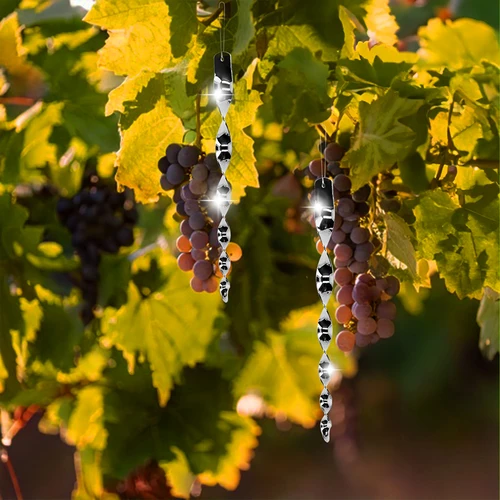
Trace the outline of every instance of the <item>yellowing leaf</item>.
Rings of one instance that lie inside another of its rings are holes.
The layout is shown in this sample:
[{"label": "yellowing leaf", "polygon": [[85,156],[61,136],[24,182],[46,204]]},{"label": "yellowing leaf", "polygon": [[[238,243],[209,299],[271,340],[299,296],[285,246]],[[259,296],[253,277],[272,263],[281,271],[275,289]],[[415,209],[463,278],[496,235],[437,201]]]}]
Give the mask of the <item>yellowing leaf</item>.
[{"label": "yellowing leaf", "polygon": [[157,390],[161,406],[166,404],[174,383],[184,366],[193,366],[204,357],[207,347],[215,334],[212,324],[217,314],[220,300],[216,294],[206,295],[197,294],[192,291],[189,284],[189,276],[178,269],[175,259],[165,255],[162,268],[166,274],[166,282],[164,286],[146,298],[142,296],[135,284],[129,283],[128,302],[119,309],[106,309],[102,322],[103,337],[102,344],[107,347],[115,346],[122,351],[129,364],[130,372],[134,371],[136,355],[144,356],[150,364],[153,375],[153,383]]},{"label": "yellowing leaf", "polygon": [[499,351],[499,328],[500,306],[499,294],[490,289],[486,288],[483,296],[481,300],[477,316],[477,322],[481,328],[479,346],[485,356],[491,361]]},{"label": "yellowing leaf", "polygon": [[451,70],[455,70],[479,65],[482,60],[487,60],[497,65],[500,64],[500,50],[497,34],[493,28],[485,23],[470,19],[459,19],[455,21],[442,21],[438,19],[431,19],[427,25],[419,29],[421,48],[418,53],[421,59],[419,65],[425,68],[438,68],[445,67]]},{"label": "yellowing leaf", "polygon": [[100,64],[107,69],[119,75],[136,75],[142,71],[159,72],[171,65],[172,57],[169,35],[171,18],[166,3],[162,0],[122,0],[118,2],[111,0],[98,0],[83,20],[109,30],[110,35],[105,46],[100,53]]},{"label": "yellowing leaf", "polygon": [[367,12],[365,17],[365,21],[370,39],[378,43],[393,45],[397,43],[398,39],[396,34],[399,29],[399,27],[394,16],[391,14],[391,10],[389,4],[389,0],[371,0],[365,7]]}]

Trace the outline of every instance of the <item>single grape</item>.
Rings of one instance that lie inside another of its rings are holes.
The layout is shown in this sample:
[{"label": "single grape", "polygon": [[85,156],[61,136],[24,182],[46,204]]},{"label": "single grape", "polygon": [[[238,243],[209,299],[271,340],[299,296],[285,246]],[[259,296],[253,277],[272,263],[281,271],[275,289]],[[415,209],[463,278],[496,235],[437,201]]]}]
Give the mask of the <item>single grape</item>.
[{"label": "single grape", "polygon": [[388,285],[388,283],[386,279],[385,278],[381,278],[376,280],[376,285],[381,291],[385,291]]},{"label": "single grape", "polygon": [[177,158],[178,162],[182,167],[186,168],[190,168],[198,162],[199,152],[198,148],[195,146],[184,146],[180,151]]},{"label": "single grape", "polygon": [[339,162],[335,161],[335,162],[329,162],[327,168],[331,175],[335,177],[336,176],[342,174],[343,171],[342,170],[340,166]]},{"label": "single grape", "polygon": [[359,274],[364,273],[369,270],[369,266],[368,262],[364,262],[352,261],[349,265],[348,267],[351,272],[355,274]]},{"label": "single grape", "polygon": [[206,260],[200,260],[195,263],[193,267],[194,275],[201,280],[207,280],[213,273],[213,268],[212,263]]},{"label": "single grape", "polygon": [[187,215],[186,211],[185,210],[185,205],[183,201],[180,202],[176,204],[176,212],[182,217],[186,217]]},{"label": "single grape", "polygon": [[395,331],[394,322],[389,319],[384,318],[380,318],[377,322],[377,330],[376,328],[377,333],[380,337],[381,338],[389,338],[393,336]]},{"label": "single grape", "polygon": [[227,247],[226,250],[227,255],[228,255],[231,262],[235,262],[240,260],[242,256],[242,250],[240,246],[236,243],[234,242],[230,242]]},{"label": "single grape", "polygon": [[373,318],[369,317],[365,318],[358,319],[357,327],[357,331],[363,335],[370,335],[374,333],[377,329],[377,323]]},{"label": "single grape", "polygon": [[206,219],[204,214],[201,212],[196,212],[189,216],[189,223],[191,227],[195,230],[199,230],[205,227],[206,223]]},{"label": "single grape", "polygon": [[190,189],[189,184],[185,184],[187,185],[182,186],[181,192],[181,196],[182,200],[186,201],[190,199],[197,199],[197,196],[192,193]]},{"label": "single grape", "polygon": [[348,176],[347,176],[343,174],[339,174],[333,179],[333,184],[336,189],[341,192],[345,192],[350,190],[351,186],[351,181]]},{"label": "single grape", "polygon": [[397,310],[396,306],[393,302],[387,301],[385,302],[381,302],[377,307],[377,315],[379,319],[383,319],[394,320],[396,316]]},{"label": "single grape", "polygon": [[380,336],[376,333],[369,335],[371,344],[375,344],[376,343],[380,340]]},{"label": "single grape", "polygon": [[215,153],[211,153],[205,156],[204,163],[208,168],[210,172],[220,172],[220,168],[218,163],[216,157]]},{"label": "single grape", "polygon": [[204,281],[195,276],[191,277],[190,285],[194,292],[200,293],[204,291]]},{"label": "single grape", "polygon": [[361,227],[354,227],[350,234],[351,241],[356,244],[360,244],[364,243],[368,241],[370,237],[370,232],[367,228]]},{"label": "single grape", "polygon": [[201,261],[206,259],[206,251],[201,249],[192,249],[191,251],[191,255],[195,262],[196,261]]},{"label": "single grape", "polygon": [[173,185],[178,185],[182,183],[185,179],[185,172],[183,168],[179,165],[177,164],[171,164],[166,174],[168,182],[172,184]]},{"label": "single grape", "polygon": [[372,297],[372,299],[371,300],[375,302],[378,301],[381,297],[381,293],[380,289],[375,286],[371,286],[370,289]]},{"label": "single grape", "polygon": [[355,210],[356,214],[360,216],[361,217],[363,217],[369,214],[370,210],[370,208],[368,204],[363,202],[364,203],[356,203]]},{"label": "single grape", "polygon": [[371,343],[371,336],[367,335],[364,335],[358,332],[357,331],[355,335],[356,345],[359,347],[365,347]]},{"label": "single grape", "polygon": [[341,260],[336,257],[334,259],[334,264],[335,268],[347,268],[350,262],[351,261],[345,261]]},{"label": "single grape", "polygon": [[195,262],[190,253],[181,253],[178,258],[177,260],[178,264],[178,266],[182,271],[186,272],[191,271]]},{"label": "single grape", "polygon": [[337,302],[344,305],[351,305],[354,301],[352,297],[353,286],[351,285],[343,285],[338,291],[336,295]]},{"label": "single grape", "polygon": [[343,223],[343,219],[340,215],[336,213],[335,216],[334,225],[333,229],[336,230],[340,230]]},{"label": "single grape", "polygon": [[178,144],[171,144],[167,147],[166,152],[166,156],[168,160],[171,164],[173,163],[177,163],[178,154],[182,148],[182,146]]},{"label": "single grape", "polygon": [[180,186],[176,186],[178,187],[175,187],[174,193],[172,198],[174,202],[175,203],[177,203],[184,200],[182,200],[181,192],[182,188]]},{"label": "single grape", "polygon": [[189,216],[197,212],[200,212],[200,208],[199,204],[197,200],[187,200],[184,204],[184,210],[188,216]]},{"label": "single grape", "polygon": [[219,283],[216,277],[215,276],[211,276],[208,280],[204,281],[204,291],[208,293],[213,293],[217,291],[219,287]]},{"label": "single grape", "polygon": [[354,334],[348,330],[343,330],[337,334],[336,339],[336,344],[339,349],[344,352],[351,352],[354,348],[356,342],[356,338]]},{"label": "single grape", "polygon": [[348,217],[354,213],[355,205],[355,204],[352,200],[352,199],[347,198],[343,198],[338,201],[337,210],[340,215],[344,218]]},{"label": "single grape", "polygon": [[332,233],[330,241],[334,243],[335,244],[339,244],[345,241],[346,237],[346,233],[340,230],[334,230]]},{"label": "single grape", "polygon": [[328,162],[340,161],[344,155],[345,151],[343,147],[336,143],[331,143],[325,148],[324,155],[325,157]]},{"label": "single grape", "polygon": [[334,274],[334,279],[337,284],[341,286],[343,286],[351,283],[353,276],[352,272],[347,268],[337,268]]},{"label": "single grape", "polygon": [[193,167],[193,169],[191,173],[192,179],[197,181],[200,182],[206,181],[208,177],[209,173],[208,167],[203,163],[199,163]]},{"label": "single grape", "polygon": [[161,173],[164,174],[166,173],[170,164],[166,156],[161,158],[160,159],[158,162],[158,168]]},{"label": "single grape", "polygon": [[347,234],[350,234],[355,227],[357,227],[357,222],[353,221],[344,220],[340,228],[341,230]]},{"label": "single grape", "polygon": [[177,238],[176,242],[176,246],[179,251],[187,253],[191,250],[191,244],[189,240],[186,236],[182,235]]},{"label": "single grape", "polygon": [[166,174],[163,174],[160,178],[160,184],[161,188],[165,191],[168,191],[174,189],[175,186],[168,181]]},{"label": "single grape", "polygon": [[367,273],[361,273],[363,274],[359,274],[356,278],[356,283],[363,283],[369,286],[373,286],[377,283],[375,279],[371,274]]},{"label": "single grape", "polygon": [[355,202],[363,202],[367,201],[371,193],[371,189],[369,185],[367,184],[366,184],[352,194],[352,197]]},{"label": "single grape", "polygon": [[311,174],[315,177],[321,177],[323,174],[323,167],[324,169],[323,161],[320,159],[315,159],[310,162],[308,167]]},{"label": "single grape", "polygon": [[201,250],[205,248],[208,244],[209,238],[208,234],[204,231],[203,231],[198,230],[193,232],[190,238],[190,242],[193,248],[196,249]]},{"label": "single grape", "polygon": [[396,296],[399,293],[400,289],[400,283],[398,279],[396,277],[392,276],[387,276],[386,279],[388,285],[385,291],[386,293],[392,297]]},{"label": "single grape", "polygon": [[346,244],[340,244],[335,247],[334,252],[335,257],[343,261],[347,261],[352,257],[353,253],[352,248]]},{"label": "single grape", "polygon": [[218,241],[218,236],[217,227],[213,227],[210,231],[209,238],[210,245],[215,248],[217,248],[221,245],[220,244]]},{"label": "single grape", "polygon": [[202,195],[206,193],[207,192],[208,186],[206,182],[204,181],[198,181],[194,179],[192,179],[189,183],[189,187],[191,192],[196,195]]},{"label": "single grape", "polygon": [[352,294],[354,301],[360,304],[368,304],[371,300],[372,294],[369,286],[361,282],[357,282],[354,287]]},{"label": "single grape", "polygon": [[354,252],[354,259],[359,262],[364,262],[368,261],[372,254],[374,250],[374,245],[369,241],[364,243],[357,246]]},{"label": "single grape", "polygon": [[350,307],[346,305],[340,305],[336,310],[335,315],[336,319],[339,324],[346,324],[350,321],[352,317],[352,313]]},{"label": "single grape", "polygon": [[359,320],[360,319],[369,317],[372,313],[372,309],[371,305],[367,304],[360,304],[356,302],[352,305],[352,313],[355,318]]}]

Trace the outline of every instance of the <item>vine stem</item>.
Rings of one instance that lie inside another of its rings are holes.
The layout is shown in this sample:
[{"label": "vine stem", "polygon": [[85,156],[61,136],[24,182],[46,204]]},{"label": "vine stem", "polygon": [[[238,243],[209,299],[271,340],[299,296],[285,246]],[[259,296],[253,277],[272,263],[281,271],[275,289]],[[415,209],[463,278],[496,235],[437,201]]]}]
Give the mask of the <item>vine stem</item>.
[{"label": "vine stem", "polygon": [[195,145],[201,150],[202,135],[201,134],[201,93],[197,93],[195,107],[196,105],[196,136]]},{"label": "vine stem", "polygon": [[[200,20],[200,21],[204,26],[208,26],[212,24],[220,15],[223,11],[224,7],[219,6],[211,15],[205,18]],[[228,0],[228,1],[224,3],[230,3],[231,0]]]},{"label": "vine stem", "polygon": [[5,464],[10,477],[11,482],[16,496],[16,500],[23,500],[23,498],[19,482],[14,468],[7,451],[4,447],[1,452],[1,461]]}]

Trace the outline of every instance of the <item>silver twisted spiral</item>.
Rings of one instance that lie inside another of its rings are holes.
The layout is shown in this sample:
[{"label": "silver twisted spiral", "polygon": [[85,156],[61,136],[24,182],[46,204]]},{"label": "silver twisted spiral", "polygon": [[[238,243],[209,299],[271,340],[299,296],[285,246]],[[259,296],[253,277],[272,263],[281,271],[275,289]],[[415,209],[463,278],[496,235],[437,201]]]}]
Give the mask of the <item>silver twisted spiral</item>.
[{"label": "silver twisted spiral", "polygon": [[333,184],[330,179],[324,177],[316,180],[312,198],[314,210],[316,228],[324,249],[320,257],[316,271],[316,284],[318,293],[323,304],[323,309],[318,322],[317,333],[319,342],[323,350],[318,369],[319,377],[323,385],[323,389],[320,395],[319,403],[324,414],[320,422],[320,430],[325,442],[330,442],[330,430],[332,425],[328,415],[332,405],[332,397],[327,387],[331,379],[333,368],[327,353],[333,334],[332,321],[327,309],[327,304],[333,292],[333,268],[326,249],[333,231],[335,214],[334,205]]},{"label": "silver twisted spiral", "polygon": [[226,251],[228,245],[231,239],[231,230],[225,218],[231,204],[232,188],[225,175],[229,166],[232,155],[232,139],[225,119],[233,97],[233,79],[231,55],[225,51],[215,55],[214,62],[214,94],[218,109],[222,117],[222,121],[216,136],[216,157],[223,174],[217,187],[216,200],[220,211],[221,217],[218,227],[217,234],[219,243],[222,247],[222,251],[219,257],[219,268],[223,276],[219,287],[222,300],[227,303],[230,287],[230,283],[227,277],[231,267],[231,263]]}]

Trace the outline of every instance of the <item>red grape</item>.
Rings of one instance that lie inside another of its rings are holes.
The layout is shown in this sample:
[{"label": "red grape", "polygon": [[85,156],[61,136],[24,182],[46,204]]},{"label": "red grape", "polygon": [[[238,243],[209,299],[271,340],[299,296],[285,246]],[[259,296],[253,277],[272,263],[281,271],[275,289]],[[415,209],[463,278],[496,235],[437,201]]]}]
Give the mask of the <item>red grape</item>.
[{"label": "red grape", "polygon": [[190,254],[191,253],[181,253],[177,259],[178,265],[181,270],[186,272],[192,270],[195,261],[194,260]]},{"label": "red grape", "polygon": [[386,301],[388,302],[382,302],[378,305],[377,310],[377,316],[381,319],[386,319],[393,320],[395,319],[397,310],[396,305],[392,302]]},{"label": "red grape", "polygon": [[208,234],[204,231],[196,230],[198,231],[194,231],[190,238],[190,242],[193,248],[196,249],[200,250],[205,248],[208,244],[208,240],[209,240]]},{"label": "red grape", "polygon": [[338,323],[342,324],[346,324],[350,321],[352,317],[352,313],[350,307],[346,305],[340,305],[336,310],[335,316]]},{"label": "red grape", "polygon": [[371,305],[367,304],[360,304],[356,302],[352,305],[352,313],[355,318],[359,320],[360,319],[369,317],[372,313],[372,309]]},{"label": "red grape", "polygon": [[360,304],[368,304],[371,300],[372,296],[371,291],[369,286],[361,282],[357,282],[353,288],[352,297],[354,301]]},{"label": "red grape", "polygon": [[207,280],[213,273],[213,267],[212,263],[206,260],[200,260],[195,263],[193,267],[194,275],[201,280]]},{"label": "red grape", "polygon": [[351,285],[343,285],[338,291],[336,295],[337,301],[341,304],[345,305],[349,305],[353,303],[354,301],[352,297],[353,286]]},{"label": "red grape", "polygon": [[393,335],[395,330],[394,323],[389,319],[384,318],[380,318],[377,322],[377,326],[376,330],[380,338],[389,338]]},{"label": "red grape", "polygon": [[364,243],[368,241],[370,237],[370,232],[367,228],[361,227],[354,227],[350,234],[351,241],[356,244],[360,244]]},{"label": "red grape", "polygon": [[196,292],[200,293],[204,291],[204,281],[195,276],[194,275],[191,279],[190,284],[192,289]]},{"label": "red grape", "polygon": [[365,335],[369,335],[373,333],[377,330],[377,323],[373,318],[369,317],[367,318],[362,318],[358,320],[357,327],[357,331],[362,334]]},{"label": "red grape", "polygon": [[343,286],[351,283],[353,276],[350,270],[346,268],[337,268],[334,274],[334,279],[337,284],[341,286]]},{"label": "red grape", "polygon": [[356,338],[354,334],[348,330],[340,331],[336,337],[336,344],[339,349],[344,352],[348,352],[352,351],[354,347],[356,342]]},{"label": "red grape", "polygon": [[352,257],[353,253],[352,248],[346,244],[340,244],[335,247],[334,252],[335,257],[336,257],[341,260],[346,261],[347,261]]}]

